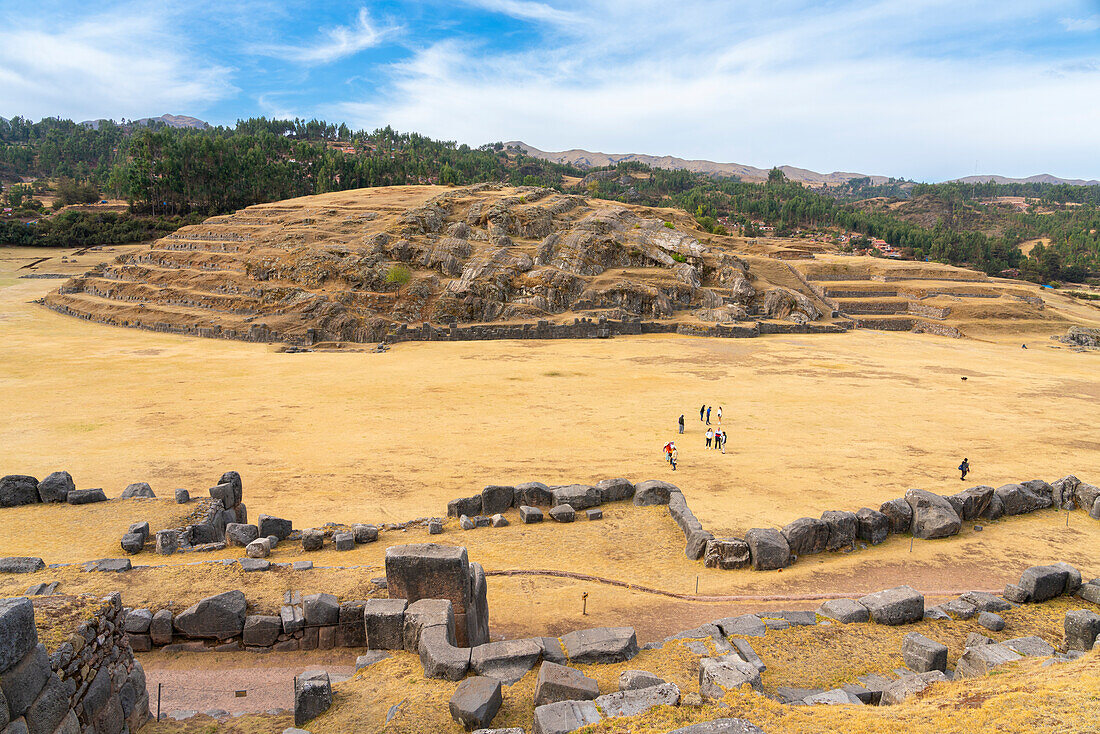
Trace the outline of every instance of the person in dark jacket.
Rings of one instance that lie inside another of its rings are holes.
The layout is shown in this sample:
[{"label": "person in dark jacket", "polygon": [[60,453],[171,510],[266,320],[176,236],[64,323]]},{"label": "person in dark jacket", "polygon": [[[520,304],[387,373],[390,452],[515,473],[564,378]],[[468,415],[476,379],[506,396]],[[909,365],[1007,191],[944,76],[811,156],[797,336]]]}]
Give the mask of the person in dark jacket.
[{"label": "person in dark jacket", "polygon": [[684,433],[685,423],[685,419],[683,413],[679,418],[678,425],[679,423],[679,433],[682,434]]},{"label": "person in dark jacket", "polygon": [[704,404],[700,409],[700,419],[701,423],[704,419],[704,416],[706,407]]},{"label": "person in dark jacket", "polygon": [[707,406],[706,415],[706,424],[710,426],[710,420],[711,408]]},{"label": "person in dark jacket", "polygon": [[965,481],[967,473],[969,473],[970,469],[968,459],[964,457],[962,462],[958,468],[961,473],[960,480]]}]

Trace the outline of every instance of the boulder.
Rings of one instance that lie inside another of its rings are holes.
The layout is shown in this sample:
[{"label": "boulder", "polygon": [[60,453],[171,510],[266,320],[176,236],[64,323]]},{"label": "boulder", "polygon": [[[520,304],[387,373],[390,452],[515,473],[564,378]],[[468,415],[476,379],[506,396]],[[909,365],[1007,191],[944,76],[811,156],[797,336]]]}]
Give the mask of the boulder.
[{"label": "boulder", "polygon": [[430,535],[442,534],[443,530],[443,525],[441,520],[437,519],[433,519],[429,521],[428,527]]},{"label": "boulder", "polygon": [[423,630],[433,626],[441,626],[447,630],[454,645],[454,639],[455,619],[451,602],[445,599],[435,599],[425,598],[408,605],[404,615],[402,636],[404,649],[410,651],[418,651],[420,638]]},{"label": "boulder", "polygon": [[38,638],[32,602],[26,597],[0,599],[0,638],[4,644],[0,645],[0,672],[7,670],[20,661],[38,645]]},{"label": "boulder", "polygon": [[155,498],[156,496],[149,484],[145,482],[130,483],[120,495],[120,499],[145,498]]},{"label": "boulder", "polygon": [[950,503],[945,498],[925,490],[911,489],[906,492],[905,497],[913,511],[911,531],[915,538],[933,539],[947,537],[958,533],[961,527],[961,520]]},{"label": "boulder", "polygon": [[611,663],[629,660],[639,653],[634,627],[614,627],[612,628],[597,628],[575,631],[562,636],[561,640],[570,662],[578,664],[591,663]]},{"label": "boulder", "polygon": [[47,567],[42,558],[34,557],[5,557],[0,559],[0,573],[34,573]]},{"label": "boulder", "polygon": [[249,558],[261,559],[269,557],[271,550],[270,541],[266,538],[259,538],[246,545],[246,553]]},{"label": "boulder", "polygon": [[222,474],[218,482],[219,485],[223,486],[227,485],[232,488],[233,496],[232,494],[233,504],[227,507],[239,505],[243,500],[243,484],[239,473],[235,471],[227,471]]},{"label": "boulder", "polygon": [[665,734],[765,734],[764,730],[761,729],[747,720],[734,718],[723,718],[710,721],[703,722],[669,731]]},{"label": "boulder", "polygon": [[924,614],[924,596],[907,585],[904,585],[863,596],[858,602],[868,609],[872,620],[877,623],[889,625],[898,625],[920,621]]},{"label": "boulder", "polygon": [[959,598],[973,605],[979,611],[996,612],[1005,611],[1014,607],[1013,605],[994,595],[986,592],[976,591],[971,591],[963,593]]},{"label": "boulder", "polygon": [[1079,479],[1071,474],[1052,483],[1052,502],[1055,507],[1065,508],[1070,504],[1075,504],[1075,490],[1081,483]]},{"label": "boulder", "polygon": [[35,644],[29,651],[3,672],[0,682],[0,691],[6,700],[13,720],[24,715],[52,674],[50,659],[43,644]]},{"label": "boulder", "polygon": [[331,594],[320,593],[303,596],[303,610],[305,625],[308,627],[333,626],[338,624],[340,606],[336,597]]},{"label": "boulder", "polygon": [[709,539],[706,543],[704,554],[704,566],[708,568],[716,568],[728,570],[746,567],[751,564],[751,555],[749,545],[744,541],[737,538],[725,538],[721,539]]},{"label": "boulder", "polygon": [[440,678],[453,681],[461,680],[466,674],[470,666],[471,648],[459,648],[454,646],[450,632],[447,628],[441,625],[422,628],[419,638],[418,650],[424,675],[429,678]]},{"label": "boulder", "polygon": [[595,680],[584,675],[581,671],[545,660],[540,667],[536,682],[534,702],[536,706],[570,700],[590,700],[599,697],[598,685]]},{"label": "boulder", "polygon": [[553,497],[552,490],[546,485],[540,482],[529,482],[514,486],[513,504],[517,507],[525,506],[552,506],[553,502]]},{"label": "boulder", "polygon": [[333,548],[337,551],[349,551],[354,550],[355,544],[353,532],[337,532],[333,534]]},{"label": "boulder", "polygon": [[857,526],[857,537],[863,541],[875,545],[884,542],[889,534],[891,526],[889,518],[883,513],[870,508],[863,507],[856,512]]},{"label": "boulder", "polygon": [[24,475],[7,475],[0,478],[0,507],[12,507],[42,502],[38,489],[39,482],[35,477]]},{"label": "boulder", "polygon": [[257,539],[260,536],[259,529],[256,525],[237,523],[227,523],[225,531],[225,539],[228,546],[236,546],[247,547],[249,543]]},{"label": "boulder", "polygon": [[378,650],[373,650],[363,655],[357,656],[355,667],[356,672],[390,657],[389,653]]},{"label": "boulder", "polygon": [[973,617],[978,613],[976,607],[968,602],[961,599],[955,599],[940,605],[941,610],[953,618],[965,620]]},{"label": "boulder", "polygon": [[731,617],[717,620],[713,623],[720,628],[724,636],[765,637],[766,626],[761,618],[754,614],[746,614],[735,617]]},{"label": "boulder", "polygon": [[843,624],[868,622],[870,618],[870,613],[867,607],[853,599],[832,599],[824,602],[817,610],[817,614]]},{"label": "boulder", "polygon": [[235,507],[237,503],[235,489],[230,483],[216,485],[208,490],[212,499],[218,501],[223,509],[230,510]]},{"label": "boulder", "polygon": [[997,520],[1005,515],[1004,504],[1000,497],[995,492],[991,497],[988,507],[981,513],[980,518],[985,520],[992,521]]},{"label": "boulder", "polygon": [[295,679],[294,700],[294,714],[295,726],[299,727],[328,710],[332,702],[331,682],[327,672],[323,671],[307,671]]},{"label": "boulder", "polygon": [[829,525],[823,520],[805,517],[794,521],[783,527],[782,532],[787,541],[790,553],[797,557],[825,552],[828,545],[829,537]]},{"label": "boulder", "polygon": [[785,537],[780,531],[769,528],[755,528],[749,530],[745,536],[745,542],[749,545],[753,570],[773,570],[786,567],[790,562],[790,550]]},{"label": "boulder", "polygon": [[747,684],[754,690],[762,692],[763,688],[760,671],[753,665],[742,660],[737,656],[732,654],[714,658],[702,658],[699,662],[699,674],[700,694],[706,699],[719,701],[730,691],[738,690]]},{"label": "boulder", "polygon": [[902,656],[905,663],[912,671],[919,673],[925,673],[933,670],[946,671],[948,650],[947,646],[914,632],[907,635],[903,640],[901,648]]},{"label": "boulder", "polygon": [[1077,506],[1086,510],[1093,508],[1097,501],[1100,500],[1100,487],[1095,486],[1081,481],[1074,490],[1074,501]]},{"label": "boulder", "polygon": [[1100,607],[1100,582],[1095,580],[1092,582],[1083,584],[1078,591],[1078,596],[1082,599]]},{"label": "boulder", "polygon": [[243,630],[243,641],[246,646],[255,646],[266,647],[274,645],[282,631],[282,624],[279,616],[267,615],[250,615],[246,618]]},{"label": "boulder", "polygon": [[968,647],[958,661],[955,668],[955,678],[971,678],[984,676],[997,666],[1023,659],[1020,655],[1002,644],[988,644]]},{"label": "boulder", "polygon": [[468,730],[487,727],[498,712],[502,703],[501,684],[499,680],[482,676],[474,676],[461,681],[449,702],[449,708],[452,718]]},{"label": "boulder", "polygon": [[632,670],[626,670],[619,674],[618,685],[620,691],[637,690],[659,685],[666,683],[667,681],[653,674],[646,671]]},{"label": "boulder", "polygon": [[550,637],[539,637],[534,640],[540,644],[542,651],[542,660],[552,662],[559,664],[565,665],[568,661],[561,644],[560,638]]},{"label": "boulder", "polygon": [[257,521],[259,536],[264,537],[273,535],[280,540],[286,539],[292,533],[292,521],[271,516],[264,514],[260,514]]},{"label": "boulder", "polygon": [[535,707],[534,713],[533,734],[568,734],[582,727],[600,722],[601,717],[593,701],[581,701],[569,700]]},{"label": "boulder", "polygon": [[739,656],[746,662],[755,666],[759,671],[764,672],[766,667],[762,660],[755,652],[748,640],[735,637],[729,640],[729,644],[734,648]]},{"label": "boulder", "polygon": [[81,505],[102,502],[106,502],[107,498],[104,492],[101,488],[95,488],[91,489],[69,491],[66,497],[66,503],[73,505]]},{"label": "boulder", "polygon": [[886,501],[880,507],[880,512],[887,516],[890,524],[890,532],[895,533],[900,533],[909,532],[913,516],[912,506],[903,498]]},{"label": "boulder", "polygon": [[979,518],[987,509],[994,495],[995,488],[983,485],[970,488],[950,496],[946,497],[961,520],[967,521]]},{"label": "boulder", "polygon": [[915,675],[905,676],[887,685],[882,691],[880,699],[880,705],[896,705],[913,695],[919,694],[933,684],[948,680],[942,670],[934,670]]},{"label": "boulder", "polygon": [[596,708],[605,718],[614,718],[641,715],[656,706],[677,706],[680,702],[680,690],[674,683],[662,683],[658,685],[634,690],[619,691],[603,695],[595,699]]},{"label": "boulder", "polygon": [[1027,603],[1030,599],[1030,593],[1017,584],[1006,584],[1003,595],[1007,601],[1018,604]]},{"label": "boulder", "polygon": [[603,518],[603,513],[601,509],[595,508],[591,508],[586,510],[585,511],[585,516],[587,520],[591,521],[595,520],[599,520]]},{"label": "boulder", "polygon": [[498,513],[493,515],[490,519],[490,523],[492,527],[496,528],[505,527],[509,525],[508,521],[502,514]]},{"label": "boulder", "polygon": [[132,570],[132,562],[127,558],[120,559],[104,558],[84,563],[81,567],[84,572],[113,572],[117,573]]},{"label": "boulder", "polygon": [[322,531],[314,529],[310,529],[302,532],[301,537],[302,547],[303,551],[317,551],[322,549],[324,540],[324,536]]},{"label": "boulder", "polygon": [[549,512],[551,518],[558,522],[565,523],[573,522],[575,519],[575,510],[570,504],[561,504],[553,507]]},{"label": "boulder", "polygon": [[659,480],[648,480],[636,484],[633,499],[634,506],[646,506],[668,504],[671,494],[681,493],[679,488],[667,482]]},{"label": "boulder", "polygon": [[541,510],[535,507],[526,505],[521,505],[519,508],[520,517],[522,523],[527,524],[537,523],[543,521],[543,514]]},{"label": "boulder", "polygon": [[1067,650],[1089,651],[1093,648],[1100,633],[1100,615],[1090,610],[1079,609],[1067,612],[1064,621],[1065,646]]},{"label": "boulder", "polygon": [[1028,513],[1040,509],[1050,507],[1051,503],[1049,496],[1043,497],[1022,484],[1008,484],[997,488],[993,493],[1003,502],[1004,515],[1015,515]]},{"label": "boulder", "polygon": [[487,676],[509,685],[519,681],[538,661],[542,652],[542,647],[538,642],[528,639],[508,640],[480,645],[472,648],[470,663],[472,669],[478,676]]},{"label": "boulder", "polygon": [[174,497],[177,504],[185,504],[190,502],[190,495],[187,489],[178,488],[174,490]]},{"label": "boulder", "polygon": [[994,641],[990,638],[975,632],[968,633],[968,636],[964,643],[964,649],[972,646],[979,645],[994,644]]},{"label": "boulder", "polygon": [[997,613],[983,611],[978,614],[978,623],[983,627],[992,631],[1000,631],[1004,629],[1005,625],[1005,620]]},{"label": "boulder", "polygon": [[459,516],[459,525],[462,530],[472,530],[478,527],[477,522],[464,514]]},{"label": "boulder", "polygon": [[703,557],[708,543],[714,539],[713,534],[706,530],[698,529],[692,531],[688,534],[685,549],[685,553],[686,557],[692,560],[698,560]]},{"label": "boulder", "polygon": [[1015,638],[1003,641],[1001,644],[1015,652],[1023,656],[1034,657],[1044,657],[1052,655],[1056,652],[1055,648],[1038,636],[1027,636],[1025,637]]},{"label": "boulder", "polygon": [[515,489],[511,486],[495,485],[485,486],[481,493],[482,506],[478,514],[491,515],[502,513],[512,507],[513,503]]},{"label": "boulder", "polygon": [[470,516],[475,516],[482,513],[482,496],[479,494],[472,497],[455,499],[448,503],[447,511],[448,517],[459,517],[463,515]]},{"label": "boulder", "polygon": [[553,506],[568,505],[577,511],[599,506],[601,502],[601,494],[599,489],[591,485],[573,484],[552,489]]},{"label": "boulder", "polygon": [[1022,573],[1019,585],[1028,596],[1029,601],[1038,603],[1058,596],[1064,593],[1069,574],[1066,569],[1056,565],[1046,565],[1029,567]]},{"label": "boulder", "polygon": [[862,705],[863,701],[855,694],[844,689],[838,688],[804,697],[803,702],[809,705]]},{"label": "boulder", "polygon": [[622,478],[616,478],[614,479],[607,479],[599,481],[596,485],[600,492],[602,502],[618,501],[632,499],[635,493],[635,488],[633,484],[627,480]]},{"label": "boulder", "polygon": [[129,634],[144,634],[148,633],[152,622],[153,614],[149,609],[135,609],[126,614],[124,625],[124,631]]},{"label": "boulder", "polygon": [[1042,480],[1035,479],[1022,482],[1020,484],[1032,493],[1048,500],[1052,500],[1053,493],[1053,489],[1052,485]]},{"label": "boulder", "polygon": [[168,609],[162,609],[154,614],[151,621],[149,631],[152,643],[156,645],[166,645],[171,643],[172,639],[174,624],[173,613]]},{"label": "boulder", "polygon": [[180,532],[175,529],[167,529],[156,532],[156,553],[163,555],[167,555],[175,553],[179,549],[180,543]]},{"label": "boulder", "polygon": [[28,732],[32,734],[42,733],[46,734],[53,733],[72,712],[69,702],[69,692],[57,675],[51,674],[33,702],[24,714]]},{"label": "boulder", "polygon": [[45,503],[58,502],[66,502],[68,493],[76,489],[75,484],[70,474],[65,471],[58,471],[50,474],[38,483],[37,491],[40,501]]},{"label": "boulder", "polygon": [[240,635],[243,629],[247,602],[243,593],[238,589],[206,598],[175,616],[173,623],[175,630],[188,637],[224,640]]},{"label": "boulder", "polygon": [[856,536],[857,526],[857,517],[855,513],[846,511],[827,511],[822,514],[822,520],[828,527],[828,535],[827,550],[836,551],[853,547]]},{"label": "boulder", "polygon": [[377,526],[370,524],[352,524],[352,532],[354,543],[359,544],[364,544],[377,541],[379,532]]},{"label": "boulder", "polygon": [[1063,593],[1067,595],[1071,595],[1076,594],[1082,584],[1082,576],[1080,571],[1073,566],[1065,562],[1059,562],[1052,565],[1067,571],[1067,577],[1065,587]]},{"label": "boulder", "polygon": [[129,527],[127,532],[140,534],[143,538],[143,542],[149,538],[150,534],[150,524],[146,521],[132,523]]},{"label": "boulder", "polygon": [[407,601],[403,599],[380,599],[376,598],[367,600],[363,607],[364,628],[367,648],[374,650],[399,650],[404,648],[403,633]]}]

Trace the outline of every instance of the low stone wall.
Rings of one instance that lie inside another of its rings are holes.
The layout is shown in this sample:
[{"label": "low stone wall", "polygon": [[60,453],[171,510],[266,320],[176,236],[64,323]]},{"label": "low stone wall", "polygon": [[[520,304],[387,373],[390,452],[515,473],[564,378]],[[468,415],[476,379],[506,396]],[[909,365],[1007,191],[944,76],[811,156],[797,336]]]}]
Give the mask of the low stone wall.
[{"label": "low stone wall", "polygon": [[61,640],[50,650],[40,641],[35,621],[36,615],[50,615],[51,607],[67,601],[80,602],[77,597],[41,596],[37,605],[25,597],[0,600],[0,683],[4,691],[0,699],[0,724],[6,724],[5,732],[76,734],[93,731],[97,734],[118,734],[137,731],[150,718],[144,670],[134,659],[122,628],[128,611],[122,608],[120,594],[114,593],[94,606],[91,616],[70,630],[51,630],[51,637]]},{"label": "low stone wall", "polygon": [[912,331],[915,333],[928,333],[946,337],[958,339],[964,336],[961,331],[954,327],[944,324],[918,320],[914,325]]},{"label": "low stone wall", "polygon": [[908,313],[919,316],[936,319],[945,319],[951,314],[951,307],[937,307],[910,301],[908,304]]}]

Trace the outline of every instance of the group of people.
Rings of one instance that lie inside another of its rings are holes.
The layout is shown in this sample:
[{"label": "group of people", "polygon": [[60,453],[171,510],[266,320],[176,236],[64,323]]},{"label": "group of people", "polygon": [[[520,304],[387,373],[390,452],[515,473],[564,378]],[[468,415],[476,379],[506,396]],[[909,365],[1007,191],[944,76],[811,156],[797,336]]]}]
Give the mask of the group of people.
[{"label": "group of people", "polygon": [[[724,455],[726,442],[729,435],[722,429],[721,424],[723,412],[722,406],[713,407],[703,404],[700,409],[700,420],[707,427],[705,433],[705,448],[719,449]],[[665,460],[675,472],[678,456],[678,451],[674,441],[669,441],[664,447]],[[678,420],[678,428],[681,435],[685,433],[685,417],[682,413]],[[712,411],[716,419],[716,427],[711,427]]]},{"label": "group of people", "polygon": [[725,444],[729,435],[720,428],[714,429],[708,428],[705,434],[707,448],[720,449],[725,454]]}]

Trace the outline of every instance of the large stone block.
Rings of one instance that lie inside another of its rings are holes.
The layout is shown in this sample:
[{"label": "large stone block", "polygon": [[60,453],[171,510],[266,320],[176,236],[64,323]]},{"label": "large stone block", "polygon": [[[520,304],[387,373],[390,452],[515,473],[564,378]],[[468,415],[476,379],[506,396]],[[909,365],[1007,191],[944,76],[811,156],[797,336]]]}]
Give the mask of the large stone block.
[{"label": "large stone block", "polygon": [[613,479],[607,479],[597,482],[596,486],[600,491],[602,502],[608,502],[625,500],[633,498],[635,492],[635,488],[633,484],[627,480],[622,478],[617,478]]},{"label": "large stone block", "polygon": [[669,734],[766,734],[763,730],[747,720],[734,718],[723,718],[679,728],[666,733]]},{"label": "large stone block", "polygon": [[144,634],[148,633],[152,622],[153,616],[152,611],[142,608],[132,610],[125,616],[124,627],[124,631],[130,634]]},{"label": "large stone block", "polygon": [[513,486],[497,485],[489,485],[484,488],[481,493],[481,498],[482,502],[480,514],[491,515],[505,512],[512,507],[514,498],[515,489]]},{"label": "large stone block", "polygon": [[720,700],[730,691],[740,690],[744,685],[749,685],[754,690],[762,692],[763,688],[760,672],[755,666],[742,660],[736,655],[731,654],[715,658],[702,658],[699,662],[699,675],[700,693],[705,699]]},{"label": "large stone block", "polygon": [[615,627],[613,628],[595,628],[571,632],[561,637],[569,662],[580,664],[587,663],[611,663],[629,660],[639,652],[634,627]]},{"label": "large stone block", "polygon": [[890,532],[895,533],[900,533],[909,532],[913,516],[912,508],[904,498],[900,498],[884,502],[879,508],[882,513],[887,516],[890,524]]},{"label": "large stone block", "polygon": [[302,531],[301,537],[302,549],[307,552],[314,551],[318,551],[323,548],[324,536],[322,530],[312,529]]},{"label": "large stone block", "polygon": [[670,497],[674,494],[680,494],[681,490],[676,486],[662,480],[648,480],[636,484],[633,499],[634,506],[645,506],[669,504]]},{"label": "large stone block", "polygon": [[886,515],[873,509],[864,507],[856,512],[857,524],[857,537],[863,541],[875,545],[882,543],[886,540],[890,532],[890,520]]},{"label": "large stone block", "polygon": [[71,711],[68,692],[65,686],[56,675],[50,674],[45,684],[24,715],[29,734],[53,734]]},{"label": "large stone block", "polygon": [[43,559],[35,557],[6,557],[0,559],[0,573],[32,573],[44,569],[46,566]]},{"label": "large stone block", "polygon": [[780,531],[770,528],[752,528],[745,534],[745,542],[749,545],[753,569],[758,570],[774,570],[786,567],[790,562],[790,553],[789,546],[784,536]]},{"label": "large stone block", "polygon": [[1081,481],[1074,490],[1074,501],[1077,506],[1087,511],[1094,507],[1097,501],[1100,500],[1100,487],[1095,486]]},{"label": "large stone block", "polygon": [[155,498],[156,496],[149,484],[145,482],[130,483],[120,495],[120,499],[149,498]]},{"label": "large stone block", "polygon": [[822,514],[821,520],[828,526],[828,535],[827,550],[834,551],[845,549],[851,549],[854,545],[858,525],[856,514],[848,511],[827,511]]},{"label": "large stone block", "polygon": [[7,475],[0,478],[0,507],[11,507],[37,503],[41,501],[38,490],[38,481],[35,477],[26,475]]},{"label": "large stone block", "polygon": [[442,626],[448,631],[452,645],[455,641],[455,618],[451,601],[444,599],[429,599],[419,600],[408,605],[404,612],[402,636],[404,650],[415,652],[419,650],[419,641],[423,630],[433,626]]},{"label": "large stone block", "polygon": [[153,644],[158,645],[166,645],[171,643],[173,634],[174,624],[173,613],[168,609],[163,609],[154,613],[150,624],[149,633]]},{"label": "large stone block", "polygon": [[829,536],[829,527],[825,521],[819,519],[804,517],[796,520],[783,527],[782,532],[788,543],[790,553],[796,556],[802,556],[824,552],[828,544]]},{"label": "large stone block", "polygon": [[1069,574],[1067,570],[1057,565],[1046,565],[1029,567],[1022,573],[1019,585],[1028,595],[1029,600],[1033,602],[1041,602],[1063,594]]},{"label": "large stone block", "polygon": [[933,670],[946,671],[948,649],[946,645],[930,639],[918,633],[910,633],[903,640],[901,648],[903,660],[910,669],[918,673],[928,672]]},{"label": "large stone block", "polygon": [[0,690],[7,702],[13,720],[23,715],[34,701],[52,674],[50,660],[44,645],[36,644],[20,659],[4,671],[0,681]]},{"label": "large stone block", "polygon": [[469,730],[488,726],[499,710],[502,702],[501,683],[498,679],[481,676],[473,676],[462,681],[449,701],[449,708],[452,718]]},{"label": "large stone block", "polygon": [[568,505],[577,511],[581,511],[600,505],[602,500],[601,493],[598,488],[590,485],[574,484],[554,488],[552,492],[553,506]]},{"label": "large stone block", "polygon": [[424,675],[429,678],[440,678],[453,681],[461,680],[466,674],[470,666],[471,648],[465,647],[455,647],[446,628],[442,624],[423,628],[420,633],[418,651]]},{"label": "large stone block", "polygon": [[882,691],[880,699],[881,705],[895,705],[900,703],[910,696],[921,692],[935,683],[948,680],[941,670],[935,670],[914,675],[905,676],[887,685]]},{"label": "large stone block", "polygon": [[924,614],[924,596],[907,585],[904,585],[863,596],[858,602],[867,608],[873,621],[877,623],[889,625],[898,625],[920,621]]},{"label": "large stone block", "polygon": [[641,715],[656,706],[677,706],[680,701],[680,690],[674,683],[662,683],[658,685],[639,689],[614,692],[600,696],[595,701],[597,708],[605,718],[612,718]]},{"label": "large stone block", "polygon": [[545,660],[540,667],[536,683],[534,703],[538,706],[569,700],[594,700],[599,694],[598,682],[584,675],[581,671]]},{"label": "large stone block", "polygon": [[1022,656],[1002,644],[989,644],[968,647],[958,661],[955,668],[955,678],[971,678],[985,676],[995,667],[1022,659]]},{"label": "large stone block", "polygon": [[75,484],[70,474],[65,471],[58,471],[50,474],[38,483],[37,490],[41,502],[66,502],[68,493],[76,489]]},{"label": "large stone block", "polygon": [[480,494],[466,498],[460,498],[453,500],[448,503],[448,516],[453,517],[458,517],[465,515],[470,517],[482,514],[482,496]]},{"label": "large stone block", "polygon": [[38,638],[32,601],[24,597],[0,599],[0,673],[10,668],[35,649],[38,644]]},{"label": "large stone block", "polygon": [[477,675],[490,677],[510,685],[521,679],[538,661],[542,652],[542,646],[532,639],[519,639],[482,644],[472,648],[471,667]]},{"label": "large stone block", "polygon": [[867,607],[853,599],[833,599],[825,602],[817,609],[817,614],[843,624],[868,622],[870,618],[870,613]]},{"label": "large stone block", "polygon": [[377,541],[378,537],[378,530],[377,526],[370,524],[353,524],[352,531],[354,542],[360,544],[364,544]]},{"label": "large stone block", "polygon": [[534,734],[568,734],[582,727],[600,722],[601,717],[593,701],[574,701],[570,700],[535,707],[533,729]]},{"label": "large stone block", "polygon": [[620,691],[637,690],[659,685],[667,682],[667,681],[647,671],[633,670],[627,670],[619,674],[618,685]]},{"label": "large stone block", "polygon": [[[489,613],[487,595],[487,582],[485,572],[480,563],[470,563],[469,584],[469,600],[465,614],[466,644],[471,647],[484,644],[489,642]],[[460,624],[462,617],[456,613],[456,625]]]},{"label": "large stone block", "polygon": [[156,533],[156,552],[161,555],[167,555],[175,553],[179,549],[180,543],[180,534],[178,530],[172,529],[161,530]]},{"label": "large stone block", "polygon": [[[698,560],[703,557],[708,543],[714,539],[713,534],[706,530],[698,529],[690,532],[687,536],[685,548],[685,553],[686,557],[692,560]],[[587,511],[592,513],[592,510]]]},{"label": "large stone block", "polygon": [[102,488],[91,488],[93,489],[75,490],[69,492],[66,497],[66,503],[73,505],[81,505],[102,502],[106,502],[107,498]]},{"label": "large stone block", "polygon": [[338,624],[339,620],[340,605],[336,597],[331,594],[320,593],[303,596],[303,606],[305,625],[309,627],[334,626]]},{"label": "large stone block", "polygon": [[265,647],[274,645],[282,631],[281,617],[272,615],[249,615],[246,619],[243,630],[243,641],[246,646],[260,646]]},{"label": "large stone block", "polygon": [[913,511],[911,529],[914,538],[935,539],[951,536],[958,533],[962,522],[949,501],[939,495],[921,489],[909,489],[905,497]]},{"label": "large stone block", "polygon": [[720,628],[724,636],[764,637],[766,632],[766,625],[760,617],[754,614],[746,614],[717,620],[713,623]]},{"label": "large stone block", "polygon": [[327,672],[323,671],[308,671],[295,679],[295,705],[294,710],[295,726],[299,727],[328,710],[332,702],[331,682]]},{"label": "large stone block", "polygon": [[550,507],[553,503],[553,497],[552,490],[546,485],[540,482],[530,482],[517,485],[514,488],[513,504],[517,507],[526,506],[536,507],[537,506],[543,506]]},{"label": "large stone block", "polygon": [[574,521],[576,516],[576,512],[572,505],[566,504],[558,504],[550,509],[549,514],[552,519],[560,523],[570,523]]},{"label": "large stone block", "polygon": [[339,612],[339,625],[337,637],[337,645],[343,647],[366,647],[365,610],[367,600],[354,600],[340,603]]},{"label": "large stone block", "polygon": [[1005,515],[1018,515],[1049,507],[1051,503],[1050,497],[1038,494],[1022,484],[1008,484],[997,488],[993,494],[1002,501]]},{"label": "large stone block", "polygon": [[1100,633],[1100,615],[1090,610],[1079,609],[1067,612],[1064,621],[1065,646],[1067,650],[1089,651],[1093,648]]},{"label": "large stone block", "polygon": [[946,498],[962,520],[967,521],[977,519],[987,510],[994,495],[994,487],[981,485],[967,489]]},{"label": "large stone block", "polygon": [[260,536],[259,528],[254,525],[239,523],[227,523],[225,530],[225,538],[227,545],[245,547]]},{"label": "large stone block", "polygon": [[246,600],[242,591],[234,590],[206,598],[177,615],[173,621],[174,628],[187,637],[225,640],[242,634],[245,618]]},{"label": "large stone block", "polygon": [[222,508],[226,510],[230,510],[236,506],[237,502],[235,489],[230,483],[215,485],[209,489],[209,493],[212,498],[220,503]]},{"label": "large stone block", "polygon": [[708,568],[717,568],[725,570],[729,570],[746,567],[751,564],[751,554],[748,544],[739,538],[708,539],[704,552],[704,566]]},{"label": "large stone block", "polygon": [[282,627],[282,631],[284,635],[294,635],[305,628],[305,620],[301,605],[285,604],[280,607],[280,619]]},{"label": "large stone block", "polygon": [[1030,657],[1044,657],[1052,655],[1057,652],[1054,647],[1041,638],[1033,635],[1005,640],[1000,643],[1020,655]]},{"label": "large stone block", "polygon": [[274,535],[280,540],[285,540],[291,534],[293,527],[292,521],[263,514],[258,515],[258,531],[260,537],[266,537]]},{"label": "large stone block", "polygon": [[542,522],[544,518],[543,512],[537,507],[526,505],[521,505],[519,508],[520,517],[523,524],[530,524]]}]

